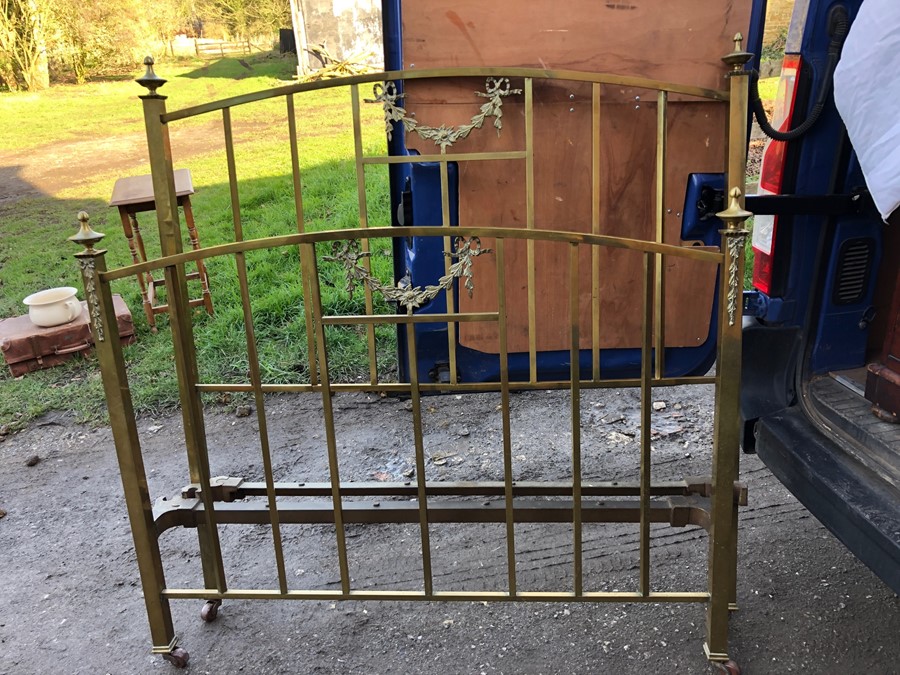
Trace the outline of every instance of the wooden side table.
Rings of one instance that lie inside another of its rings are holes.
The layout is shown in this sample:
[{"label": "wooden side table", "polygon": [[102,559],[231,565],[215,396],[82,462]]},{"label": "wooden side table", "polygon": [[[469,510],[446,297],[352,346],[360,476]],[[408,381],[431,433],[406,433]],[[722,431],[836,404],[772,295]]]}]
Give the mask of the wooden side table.
[{"label": "wooden side table", "polygon": [[[151,178],[150,174],[120,179],[116,181],[109,206],[118,208],[124,232],[127,239],[133,262],[137,264],[148,260],[136,214],[141,212],[152,211],[156,209]],[[192,248],[196,250],[201,247],[191,207],[190,196],[194,191],[189,169],[179,169],[174,171],[175,186],[178,205],[182,208]],[[168,304],[157,304],[157,287],[165,284],[164,279],[154,279],[151,272],[137,275],[145,313],[152,331],[156,333],[155,315],[168,311]],[[185,275],[188,280],[199,280],[201,287],[201,297],[189,300],[191,306],[204,306],[208,314],[213,315],[213,308],[206,269],[202,260],[197,260],[197,271]]]}]

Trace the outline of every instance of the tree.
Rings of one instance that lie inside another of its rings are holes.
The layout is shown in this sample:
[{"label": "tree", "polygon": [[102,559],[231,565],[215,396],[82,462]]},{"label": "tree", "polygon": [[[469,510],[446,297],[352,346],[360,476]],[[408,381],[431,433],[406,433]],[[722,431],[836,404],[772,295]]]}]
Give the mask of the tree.
[{"label": "tree", "polygon": [[0,77],[11,90],[22,89],[37,90],[49,87],[49,74],[44,34],[45,8],[38,4],[37,0],[0,0]]},{"label": "tree", "polygon": [[81,0],[42,0],[52,4],[53,43],[52,50],[54,59],[72,71],[78,83],[84,83],[92,74],[133,68],[156,36],[148,24],[145,13],[139,0],[104,0],[100,2],[85,2]]},{"label": "tree", "polygon": [[172,41],[179,31],[192,26],[196,17],[195,4],[194,0],[157,0],[145,6],[147,22],[154,30],[159,40],[169,47],[174,57],[174,49],[172,45]]},{"label": "tree", "polygon": [[288,0],[197,0],[198,12],[205,17],[222,24],[232,37],[250,38],[256,35],[273,33],[290,21],[290,14]]}]

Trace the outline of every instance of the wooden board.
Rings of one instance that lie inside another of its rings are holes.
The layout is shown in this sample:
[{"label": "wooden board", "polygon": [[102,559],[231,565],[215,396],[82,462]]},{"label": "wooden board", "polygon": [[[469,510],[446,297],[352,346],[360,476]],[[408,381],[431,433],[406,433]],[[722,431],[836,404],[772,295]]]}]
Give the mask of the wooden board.
[{"label": "wooden board", "polygon": [[716,89],[726,88],[720,57],[732,50],[732,37],[738,31],[747,36],[752,0],[552,0],[494,0],[488,3],[483,0],[417,0],[402,3],[402,49],[405,68],[422,68],[468,66],[517,66],[618,73]]},{"label": "wooden board", "polygon": [[[592,121],[589,85],[561,88],[558,83],[535,83],[535,222],[536,228],[591,232],[591,203]],[[600,233],[646,240],[655,238],[655,137],[657,110],[653,92],[644,90],[610,91],[604,86],[601,96]],[[665,243],[679,244],[687,173],[724,170],[724,126],[726,109],[721,103],[683,102],[669,104],[666,192]],[[485,162],[459,163],[459,223],[467,226],[525,227],[525,165],[523,159]],[[637,347],[640,343],[641,256],[601,249],[601,347]],[[715,266],[672,258],[667,261],[667,347],[697,346],[707,337],[715,280]],[[539,325],[537,335],[538,351],[568,348],[568,313],[565,287],[568,253],[561,247],[539,242],[536,246]],[[524,107],[519,101],[505,100],[501,137],[491,129],[481,129],[456,147],[460,151],[524,149]],[[446,105],[456,94],[417,102],[419,82],[414,84],[409,106],[425,124],[466,122],[478,103]],[[460,297],[462,311],[487,311],[495,301],[495,277],[487,258],[479,258],[474,298]],[[510,292],[509,350],[527,351],[527,296],[523,290]],[[460,344],[484,351],[496,352],[496,328],[490,324],[464,324],[460,330]],[[507,255],[507,288],[524,289],[527,272],[524,245],[512,245]],[[580,264],[582,297],[591,297],[590,257],[586,253]],[[582,309],[582,348],[590,347],[590,304]],[[410,136],[409,145],[423,152],[434,152],[434,146]]]},{"label": "wooden board", "polygon": [[[483,4],[474,2],[442,3],[427,1],[404,5],[403,27],[405,67],[516,65],[621,73],[719,89],[726,87],[720,56],[731,49],[730,35],[747,30],[750,0],[733,0],[712,11],[707,2],[688,0],[597,4],[580,0],[566,4],[565,13],[549,2]],[[534,99],[535,227],[590,232],[592,208],[592,121],[590,84],[536,81]],[[601,150],[599,198],[601,233],[650,240],[655,238],[656,91],[602,86],[599,130]],[[726,105],[674,96],[668,106],[668,142],[665,201],[664,242],[681,245],[681,222],[687,173],[724,171]],[[459,163],[459,223],[476,226],[526,227],[524,160]],[[666,262],[666,346],[697,346],[707,338],[715,281],[715,266],[672,258]],[[601,250],[601,347],[636,347],[640,344],[642,263],[640,254]],[[563,245],[536,244],[537,344],[538,351],[568,349],[568,253]],[[471,80],[464,82],[407,82],[405,105],[420,123],[433,126],[467,123],[483,101],[472,93],[484,83]],[[523,96],[504,98],[502,134],[487,126],[450,149],[450,153],[525,149]],[[509,350],[528,351],[525,244],[510,244],[505,271],[510,314]],[[461,311],[485,311],[495,308],[495,269],[489,256],[476,263],[476,294],[459,298]],[[586,250],[580,261],[581,348],[591,347],[591,258]],[[479,323],[460,326],[460,344],[483,351],[497,352],[496,327]],[[408,147],[430,153],[438,148],[410,134]]]}]

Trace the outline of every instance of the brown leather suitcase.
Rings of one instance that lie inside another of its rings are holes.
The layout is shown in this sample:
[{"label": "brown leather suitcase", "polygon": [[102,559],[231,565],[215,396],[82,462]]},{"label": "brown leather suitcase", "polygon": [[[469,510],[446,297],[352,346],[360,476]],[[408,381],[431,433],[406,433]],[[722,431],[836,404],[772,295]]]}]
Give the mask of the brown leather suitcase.
[{"label": "brown leather suitcase", "polygon": [[[40,327],[33,324],[27,315],[0,320],[0,348],[13,376],[17,376],[40,369],[52,367],[72,358],[76,354],[87,355],[92,349],[93,339],[88,322],[88,314],[86,303],[82,302],[83,310],[78,318],[68,323],[48,328]],[[123,345],[132,343],[135,339],[132,316],[126,304],[119,295],[113,294],[113,301],[120,337]]]}]

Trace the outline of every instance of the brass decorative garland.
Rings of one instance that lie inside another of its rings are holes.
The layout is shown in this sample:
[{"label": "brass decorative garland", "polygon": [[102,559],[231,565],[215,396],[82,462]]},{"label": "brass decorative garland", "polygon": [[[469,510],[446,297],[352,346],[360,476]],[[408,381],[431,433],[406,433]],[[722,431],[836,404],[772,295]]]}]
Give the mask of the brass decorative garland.
[{"label": "brass decorative garland", "polygon": [[79,257],[78,261],[81,269],[91,318],[96,334],[97,341],[102,342],[105,340],[104,329],[99,305],[100,299],[97,293],[94,277],[95,271],[95,262],[93,257]]},{"label": "brass decorative garland", "polygon": [[431,140],[443,150],[469,135],[475,129],[480,129],[488,118],[494,118],[493,124],[499,137],[502,126],[502,98],[523,93],[521,89],[512,89],[508,78],[487,77],[484,92],[478,91],[474,92],[476,96],[489,99],[481,107],[479,112],[471,118],[470,122],[454,128],[444,125],[434,127],[422,124],[408,115],[405,109],[396,102],[406,96],[398,92],[396,85],[392,80],[381,84],[375,84],[373,88],[374,99],[363,99],[368,103],[382,103],[384,111],[386,135],[389,141],[392,137],[394,122],[400,122],[407,133],[414,132],[424,140]]},{"label": "brass decorative garland", "polygon": [[342,243],[337,241],[332,244],[332,255],[323,256],[323,260],[340,263],[344,267],[347,277],[346,289],[351,298],[357,281],[363,283],[373,291],[381,294],[387,301],[396,302],[407,310],[407,315],[412,315],[414,310],[437,296],[440,292],[450,289],[455,279],[465,278],[464,286],[470,298],[474,290],[472,263],[474,258],[493,251],[482,247],[479,237],[456,237],[453,244],[454,252],[444,252],[444,256],[457,260],[450,267],[448,273],[440,278],[437,285],[429,285],[422,287],[403,287],[392,284],[385,284],[371,274],[360,262],[361,258],[369,257],[372,253],[361,251],[359,241],[354,239]]},{"label": "brass decorative garland", "polygon": [[746,234],[739,232],[734,233],[729,233],[728,240],[728,244],[730,261],[728,273],[729,277],[728,281],[727,308],[730,326],[734,325],[737,312],[737,300],[740,289],[740,281],[738,278],[738,256],[743,255],[745,244]]}]

